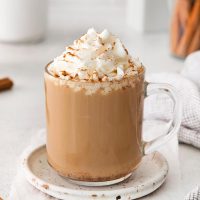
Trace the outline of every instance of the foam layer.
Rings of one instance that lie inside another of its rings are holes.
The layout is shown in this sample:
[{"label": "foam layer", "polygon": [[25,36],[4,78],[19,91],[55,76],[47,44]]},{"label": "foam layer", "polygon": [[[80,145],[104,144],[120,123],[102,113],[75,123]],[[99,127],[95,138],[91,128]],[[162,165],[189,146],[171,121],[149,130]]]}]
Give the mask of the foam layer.
[{"label": "foam layer", "polygon": [[119,81],[115,80],[114,81],[100,82],[86,82],[70,80],[67,80],[56,77],[53,76],[48,73],[45,73],[45,80],[48,81],[52,81],[55,85],[59,86],[66,87],[73,89],[76,92],[83,90],[86,95],[92,95],[96,93],[103,94],[101,95],[106,95],[110,93],[111,91],[115,91],[127,88],[128,87],[135,87],[135,85],[139,82],[144,82],[144,70],[141,70],[137,76],[125,78]]},{"label": "foam layer", "polygon": [[101,82],[120,81],[120,80],[136,76],[142,71],[143,71],[143,67],[139,59],[133,58],[130,56],[127,50],[119,39],[115,36],[110,33],[105,29],[102,33],[98,33],[93,29],[89,29],[88,32],[79,39],[74,41],[74,43],[66,48],[66,50],[51,63],[48,68],[49,73],[56,77],[58,77],[63,80],[69,80],[83,82]]}]

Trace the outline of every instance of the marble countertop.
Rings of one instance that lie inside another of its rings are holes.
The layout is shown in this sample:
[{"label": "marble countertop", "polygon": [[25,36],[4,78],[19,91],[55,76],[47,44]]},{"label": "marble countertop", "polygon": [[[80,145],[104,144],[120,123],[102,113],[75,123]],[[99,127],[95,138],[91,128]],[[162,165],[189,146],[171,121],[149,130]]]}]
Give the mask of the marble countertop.
[{"label": "marble countertop", "polygon": [[[183,61],[173,58],[169,53],[167,33],[160,33],[140,34],[132,32],[124,23],[124,12],[117,6],[109,10],[109,5],[106,7],[99,6],[96,12],[104,12],[104,16],[94,15],[97,17],[91,17],[96,11],[85,7],[82,9],[66,8],[65,16],[62,11],[63,7],[54,6],[55,2],[50,4],[49,21],[49,26],[46,39],[42,43],[25,45],[25,44],[16,45],[0,43],[0,76],[10,76],[14,81],[15,85],[12,90],[0,93],[0,132],[1,136],[0,143],[0,196],[7,198],[12,180],[16,173],[18,165],[18,159],[20,155],[29,142],[31,137],[41,128],[45,127],[44,100],[43,73],[45,64],[63,51],[65,46],[87,30],[88,27],[95,26],[99,31],[105,27],[119,35],[131,53],[140,57],[147,69],[147,73],[152,72],[160,72],[164,71],[173,72],[179,72],[183,66]],[[199,150],[189,146],[181,144],[176,154],[171,156],[177,164],[175,168],[170,168],[171,174],[170,176],[171,184],[167,183],[159,190],[154,193],[153,196],[145,199],[159,199],[159,193],[171,200],[183,199],[184,195],[200,182],[200,167]],[[70,12],[80,13],[80,15],[75,15],[67,17]],[[173,142],[174,148],[177,149],[177,143]],[[173,191],[169,188],[175,188]],[[180,180],[177,182],[172,180]]]}]

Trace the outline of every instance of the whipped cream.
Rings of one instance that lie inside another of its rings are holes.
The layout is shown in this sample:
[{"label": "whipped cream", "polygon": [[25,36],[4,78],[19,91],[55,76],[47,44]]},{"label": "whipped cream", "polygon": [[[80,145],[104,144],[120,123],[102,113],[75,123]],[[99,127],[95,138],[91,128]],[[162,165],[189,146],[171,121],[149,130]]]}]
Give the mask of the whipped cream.
[{"label": "whipped cream", "polygon": [[126,77],[134,76],[138,74],[143,67],[141,62],[136,58],[132,58],[129,54],[127,50],[119,39],[106,30],[105,29],[102,33],[98,33],[92,28],[87,31],[87,33],[77,40],[75,40],[73,44],[67,47],[65,51],[60,56],[56,57],[52,63],[50,64],[48,69],[51,74],[62,79],[67,80],[74,80],[84,82],[96,82],[103,81],[101,82],[112,81],[117,80],[118,81]]}]

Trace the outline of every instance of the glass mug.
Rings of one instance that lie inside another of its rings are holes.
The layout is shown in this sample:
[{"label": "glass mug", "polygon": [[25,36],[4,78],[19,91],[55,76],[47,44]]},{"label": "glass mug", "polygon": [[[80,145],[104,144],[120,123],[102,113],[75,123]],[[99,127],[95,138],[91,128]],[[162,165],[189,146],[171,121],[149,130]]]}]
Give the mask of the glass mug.
[{"label": "glass mug", "polygon": [[[144,70],[140,71],[138,76],[133,78],[125,79],[116,82],[104,82],[98,83],[80,82],[69,80],[63,80],[57,77],[52,76],[48,71],[48,64],[45,71],[46,110],[47,126],[47,152],[49,164],[62,176],[67,178],[72,181],[81,185],[94,186],[102,186],[117,183],[129,177],[139,164],[143,156],[154,151],[160,146],[167,142],[179,129],[181,120],[180,113],[180,105],[178,97],[173,87],[167,84],[148,83],[144,81]],[[151,95],[157,93],[166,93],[173,101],[174,105],[173,114],[173,118],[169,123],[169,129],[167,133],[149,142],[144,142],[142,138],[143,104],[144,97]],[[108,85],[115,89],[105,92]],[[93,93],[87,94],[92,88],[96,88]]]}]

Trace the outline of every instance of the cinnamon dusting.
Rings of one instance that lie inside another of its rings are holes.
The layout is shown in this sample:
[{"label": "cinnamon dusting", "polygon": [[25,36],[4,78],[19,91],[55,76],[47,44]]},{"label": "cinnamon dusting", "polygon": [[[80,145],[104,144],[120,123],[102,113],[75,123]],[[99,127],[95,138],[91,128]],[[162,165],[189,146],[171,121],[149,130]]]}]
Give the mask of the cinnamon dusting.
[{"label": "cinnamon dusting", "polygon": [[49,190],[49,185],[45,184],[43,184],[42,187],[47,190],[48,188]]}]

